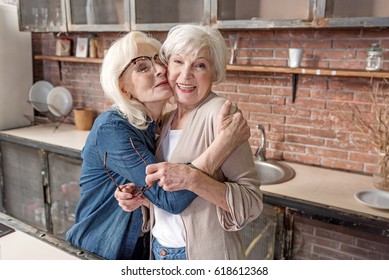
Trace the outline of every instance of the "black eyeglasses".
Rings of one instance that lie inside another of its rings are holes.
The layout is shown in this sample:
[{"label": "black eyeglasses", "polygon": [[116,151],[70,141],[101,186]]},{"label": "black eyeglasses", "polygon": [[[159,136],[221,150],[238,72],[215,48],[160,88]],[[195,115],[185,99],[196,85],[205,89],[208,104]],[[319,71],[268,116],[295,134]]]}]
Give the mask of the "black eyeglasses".
[{"label": "black eyeglasses", "polygon": [[[108,176],[115,185],[119,190],[120,192],[124,188],[120,187],[120,186],[111,175],[106,165],[108,155],[107,152],[105,152],[104,157],[104,168]],[[137,190],[136,190],[132,193],[135,198],[141,194],[144,194],[145,191],[152,187],[152,186],[145,185],[145,186],[138,187]],[[130,141],[132,146],[135,151],[145,164],[146,166],[148,165],[147,162],[142,156],[136,148],[133,142],[132,138],[130,138]]]},{"label": "black eyeglasses", "polygon": [[160,59],[158,54],[157,53],[154,57],[144,56],[140,56],[133,59],[126,65],[119,77],[119,78],[126,72],[128,68],[134,65],[135,66],[134,70],[137,72],[142,73],[146,73],[150,71],[153,66],[154,66],[153,61],[153,59],[156,64],[166,67]]}]

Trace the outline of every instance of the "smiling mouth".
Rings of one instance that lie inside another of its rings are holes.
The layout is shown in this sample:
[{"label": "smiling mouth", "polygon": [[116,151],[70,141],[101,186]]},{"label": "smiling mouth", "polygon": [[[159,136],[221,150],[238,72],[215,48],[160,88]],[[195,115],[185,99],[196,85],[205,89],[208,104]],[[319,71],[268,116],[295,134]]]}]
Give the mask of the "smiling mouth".
[{"label": "smiling mouth", "polygon": [[184,91],[192,91],[196,89],[196,86],[187,85],[183,84],[176,84],[178,88]]}]

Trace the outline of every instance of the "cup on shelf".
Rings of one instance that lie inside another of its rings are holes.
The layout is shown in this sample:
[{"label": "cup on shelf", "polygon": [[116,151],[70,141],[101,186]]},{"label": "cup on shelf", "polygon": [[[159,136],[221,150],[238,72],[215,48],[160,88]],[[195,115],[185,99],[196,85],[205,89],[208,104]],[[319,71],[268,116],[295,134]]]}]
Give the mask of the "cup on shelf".
[{"label": "cup on shelf", "polygon": [[289,55],[288,66],[292,68],[297,68],[300,66],[302,58],[303,50],[302,48],[289,48]]}]

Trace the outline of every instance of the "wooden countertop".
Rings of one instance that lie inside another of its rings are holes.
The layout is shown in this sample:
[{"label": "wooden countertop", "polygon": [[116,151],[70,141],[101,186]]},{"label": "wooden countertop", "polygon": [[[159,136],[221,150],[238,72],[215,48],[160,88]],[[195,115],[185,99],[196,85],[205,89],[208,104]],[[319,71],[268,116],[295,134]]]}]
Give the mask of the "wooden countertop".
[{"label": "wooden countertop", "polygon": [[[293,163],[287,163],[296,171],[296,175],[294,179],[284,183],[275,185],[261,186],[262,191],[266,195],[298,201],[319,206],[374,219],[378,218],[389,221],[389,210],[381,210],[366,206],[359,202],[354,198],[354,194],[359,191],[366,190],[376,190],[373,186],[371,176],[356,174],[323,168]],[[61,124],[57,130],[53,132],[55,124],[47,124],[9,130],[0,132],[2,134],[26,139],[57,146],[81,151],[81,150],[90,131],[79,131],[75,129],[74,125],[65,124]]]}]

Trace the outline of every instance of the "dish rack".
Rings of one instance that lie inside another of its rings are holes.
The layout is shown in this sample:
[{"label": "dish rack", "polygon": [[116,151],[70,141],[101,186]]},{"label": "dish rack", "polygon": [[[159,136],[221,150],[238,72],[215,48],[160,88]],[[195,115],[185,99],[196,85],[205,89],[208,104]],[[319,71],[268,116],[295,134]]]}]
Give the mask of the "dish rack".
[{"label": "dish rack", "polygon": [[[44,111],[39,111],[35,109],[36,108],[43,105],[48,107],[48,104],[46,103],[27,100],[28,103],[33,106],[36,113],[37,114],[31,115],[23,115],[30,123],[30,125],[34,125],[50,123],[56,123],[53,132],[57,130],[62,123],[66,120],[67,120],[72,111],[73,111],[74,107],[65,115],[58,116],[53,114],[50,110]],[[50,106],[59,113],[60,109],[55,108],[55,106],[51,104]]]}]

